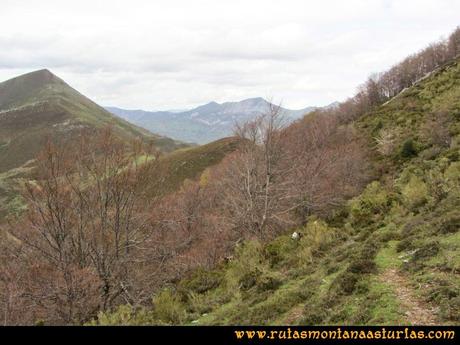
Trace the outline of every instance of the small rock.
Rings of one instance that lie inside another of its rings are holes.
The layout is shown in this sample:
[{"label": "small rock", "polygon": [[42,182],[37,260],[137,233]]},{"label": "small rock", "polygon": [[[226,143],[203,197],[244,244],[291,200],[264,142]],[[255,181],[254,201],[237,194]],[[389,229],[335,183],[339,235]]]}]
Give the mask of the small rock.
[{"label": "small rock", "polygon": [[298,232],[294,232],[293,234],[292,232],[291,239],[295,240],[299,240],[301,238],[301,234]]}]

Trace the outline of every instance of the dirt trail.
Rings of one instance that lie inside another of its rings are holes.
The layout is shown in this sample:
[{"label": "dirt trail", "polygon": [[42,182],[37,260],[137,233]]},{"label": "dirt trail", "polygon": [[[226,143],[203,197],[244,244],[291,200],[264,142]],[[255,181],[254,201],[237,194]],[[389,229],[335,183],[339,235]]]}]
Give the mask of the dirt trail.
[{"label": "dirt trail", "polygon": [[305,306],[303,305],[299,305],[297,306],[296,306],[289,311],[286,316],[283,323],[287,325],[293,324],[294,323],[298,321],[302,317],[304,310]]},{"label": "dirt trail", "polygon": [[437,324],[435,315],[437,309],[420,300],[415,294],[407,279],[396,269],[387,269],[381,276],[382,281],[393,286],[396,295],[405,311],[407,321],[414,325],[435,325]]}]

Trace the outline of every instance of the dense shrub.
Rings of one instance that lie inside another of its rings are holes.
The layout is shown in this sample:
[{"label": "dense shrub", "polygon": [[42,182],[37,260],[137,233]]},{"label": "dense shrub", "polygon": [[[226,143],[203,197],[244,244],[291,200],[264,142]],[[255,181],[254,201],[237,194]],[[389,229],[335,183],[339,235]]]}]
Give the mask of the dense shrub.
[{"label": "dense shrub", "polygon": [[374,261],[374,258],[378,250],[380,245],[375,238],[371,238],[366,241],[356,255],[351,258],[350,264],[347,270],[352,273],[362,274],[373,273],[376,269],[376,265]]},{"label": "dense shrub", "polygon": [[441,218],[440,223],[439,229],[442,234],[453,233],[458,232],[460,229],[460,211],[456,210],[446,214]]},{"label": "dense shrub", "polygon": [[327,318],[327,311],[323,308],[320,306],[313,304],[307,304],[304,310],[303,317],[303,319],[301,323],[303,325],[317,325],[322,324],[323,320]]},{"label": "dense shrub", "polygon": [[443,149],[437,146],[435,146],[426,149],[421,152],[420,153],[419,155],[422,159],[427,160],[432,160],[436,158],[441,152],[442,150]]},{"label": "dense shrub", "polygon": [[161,291],[158,295],[154,297],[153,302],[154,309],[153,310],[156,319],[168,324],[179,324],[185,320],[186,314],[185,308],[181,302],[179,297],[170,290],[166,289],[166,290]]},{"label": "dense shrub", "polygon": [[269,262],[271,267],[273,267],[281,263],[285,260],[291,257],[291,252],[299,246],[299,242],[291,239],[290,236],[281,236],[268,243],[264,248],[264,254]]},{"label": "dense shrub", "polygon": [[301,265],[305,266],[313,262],[313,258],[321,252],[325,251],[329,245],[333,242],[336,236],[335,229],[329,227],[323,220],[314,218],[307,223],[301,231],[303,235],[299,242],[299,248],[297,252],[297,257]]},{"label": "dense shrub", "polygon": [[350,272],[362,274],[371,273],[375,272],[376,268],[376,265],[373,259],[362,258],[352,261],[348,269]]},{"label": "dense shrub", "polygon": [[377,144],[377,151],[381,154],[385,156],[389,156],[393,154],[395,150],[397,145],[397,141],[399,134],[400,133],[396,130],[392,129],[382,129],[379,133],[379,134],[375,139],[375,140]]},{"label": "dense shrub", "polygon": [[255,269],[250,271],[243,272],[245,273],[239,278],[238,283],[238,288],[244,291],[249,289],[255,286],[259,277],[262,273],[259,269]]},{"label": "dense shrub", "polygon": [[223,274],[219,271],[209,271],[202,268],[199,268],[192,273],[190,278],[182,280],[179,286],[180,291],[184,290],[190,292],[203,293],[207,291],[215,288],[220,285],[223,279]]},{"label": "dense shrub", "polygon": [[396,250],[398,253],[406,250],[413,249],[414,241],[415,240],[411,237],[406,237],[408,238],[405,238],[399,242],[398,243],[396,247]]},{"label": "dense shrub", "polygon": [[435,241],[430,241],[428,242],[423,244],[419,247],[417,249],[412,258],[413,261],[420,261],[418,260],[429,258],[434,256],[439,252],[440,248],[439,242]]},{"label": "dense shrub", "polygon": [[204,313],[210,312],[212,309],[212,307],[208,302],[205,295],[193,292],[190,292],[188,295],[186,307],[188,313],[195,313],[201,315]]},{"label": "dense shrub", "polygon": [[346,270],[337,276],[334,282],[335,289],[338,294],[341,294],[348,295],[352,294],[355,289],[357,283],[359,279],[359,275],[355,273]]},{"label": "dense shrub", "polygon": [[454,162],[450,164],[450,165],[446,170],[444,174],[445,178],[449,181],[456,182],[458,183],[460,180],[460,162]]},{"label": "dense shrub", "polygon": [[148,325],[157,324],[158,322],[154,317],[152,313],[142,309],[135,310],[132,306],[126,305],[121,305],[113,311],[109,313],[99,312],[97,319],[90,322],[89,325],[100,325],[104,326],[123,325]]},{"label": "dense shrub", "polygon": [[406,158],[410,158],[417,155],[417,150],[414,142],[413,139],[407,139],[402,145],[400,153],[401,157]]},{"label": "dense shrub", "polygon": [[271,273],[264,273],[258,277],[256,285],[257,285],[257,290],[260,292],[275,290],[281,285],[283,281],[281,276],[279,274]]},{"label": "dense shrub", "polygon": [[363,225],[373,221],[373,215],[380,212],[384,212],[390,204],[390,200],[387,192],[383,188],[377,180],[368,185],[364,191],[360,196],[353,199],[349,202],[350,212],[350,218],[353,224],[359,224]]},{"label": "dense shrub", "polygon": [[235,258],[230,264],[225,274],[225,281],[227,290],[235,292],[242,290],[247,290],[253,287],[257,284],[258,277],[268,270],[269,264],[265,257],[262,244],[256,240],[251,241],[247,241],[238,246],[235,250]]},{"label": "dense shrub", "polygon": [[422,205],[427,201],[428,193],[428,189],[426,185],[422,179],[415,175],[410,178],[408,183],[402,188],[402,192],[404,204],[411,210],[416,208]]}]

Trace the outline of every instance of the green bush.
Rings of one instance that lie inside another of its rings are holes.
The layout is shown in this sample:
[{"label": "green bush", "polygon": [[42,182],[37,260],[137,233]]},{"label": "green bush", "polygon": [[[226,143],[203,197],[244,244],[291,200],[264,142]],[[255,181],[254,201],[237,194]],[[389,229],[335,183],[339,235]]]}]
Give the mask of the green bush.
[{"label": "green bush", "polygon": [[413,157],[417,155],[417,150],[414,143],[413,139],[407,139],[403,144],[401,148],[400,155],[404,158],[409,158]]},{"label": "green bush", "polygon": [[334,281],[333,284],[337,293],[339,294],[350,295],[354,292],[356,285],[359,279],[359,275],[355,273],[346,270],[337,276]]},{"label": "green bush", "polygon": [[412,210],[422,205],[427,201],[428,195],[428,190],[427,186],[422,179],[417,176],[413,175],[410,179],[408,183],[403,187],[401,192],[403,196],[404,203],[408,208]]},{"label": "green bush", "polygon": [[323,322],[327,317],[327,312],[325,309],[318,305],[314,304],[307,304],[304,310],[303,314],[303,318],[301,324],[304,325],[318,325],[323,323]]},{"label": "green bush", "polygon": [[444,177],[449,181],[455,182],[456,183],[460,182],[460,162],[452,162],[446,170],[444,174]]},{"label": "green bush", "polygon": [[440,250],[440,246],[439,242],[435,241],[430,241],[426,243],[425,243],[418,247],[412,258],[412,261],[417,261],[435,256],[439,251]]},{"label": "green bush", "polygon": [[439,229],[442,234],[453,233],[458,232],[460,229],[460,211],[456,210],[451,212],[450,212],[443,215],[440,221]]},{"label": "green bush", "polygon": [[256,285],[258,277],[264,272],[268,271],[269,267],[269,264],[265,257],[262,244],[258,240],[247,241],[240,245],[235,250],[234,260],[229,265],[225,273],[225,285],[228,291],[235,293],[240,290],[248,290]]},{"label": "green bush", "polygon": [[433,160],[438,157],[442,150],[440,147],[436,146],[423,150],[425,151],[420,152],[420,157],[425,160]]},{"label": "green bush", "polygon": [[182,280],[179,285],[179,290],[186,294],[190,292],[200,293],[204,293],[209,290],[214,289],[220,285],[223,279],[223,273],[220,271],[209,271],[202,268],[199,268],[191,274],[190,278]]},{"label": "green bush", "polygon": [[440,313],[442,317],[446,319],[456,323],[460,323],[460,295],[449,300],[443,301],[440,305]]},{"label": "green bush", "polygon": [[247,314],[247,322],[251,324],[267,324],[271,322],[290,309],[294,306],[304,301],[304,295],[295,289],[291,290],[285,289],[287,290],[279,291],[268,299],[250,308]]},{"label": "green bush", "polygon": [[414,239],[411,237],[407,237],[409,238],[405,238],[399,242],[398,243],[396,246],[396,250],[398,253],[404,251],[409,250],[414,248]]},{"label": "green bush", "polygon": [[372,237],[364,243],[362,247],[355,256],[351,258],[350,264],[347,270],[352,273],[363,274],[373,273],[376,269],[376,265],[374,261],[374,258],[379,248],[380,244]]},{"label": "green bush", "polygon": [[149,312],[144,309],[136,310],[132,307],[128,305],[122,305],[113,311],[105,313],[101,312],[98,314],[97,319],[92,321],[87,324],[90,325],[100,325],[104,326],[125,325],[152,325],[158,323],[153,314]]},{"label": "green bush", "polygon": [[244,291],[248,290],[256,285],[259,277],[262,273],[259,269],[255,269],[250,271],[245,271],[243,275],[239,278],[238,283],[238,288]]},{"label": "green bush", "polygon": [[375,272],[376,268],[376,265],[373,259],[361,258],[357,259],[356,259],[350,263],[348,270],[353,273],[364,274],[371,273]]},{"label": "green bush", "polygon": [[256,283],[258,292],[261,292],[275,290],[280,286],[281,286],[283,280],[281,276],[277,274],[271,272],[267,272],[259,276]]},{"label": "green bush", "polygon": [[186,311],[178,296],[168,289],[161,291],[158,295],[154,297],[153,302],[154,309],[153,310],[156,319],[168,324],[179,324],[183,322],[186,316]]},{"label": "green bush", "polygon": [[302,236],[299,242],[299,248],[297,251],[297,258],[300,264],[304,267],[312,263],[315,256],[319,253],[325,251],[328,247],[336,238],[336,233],[335,229],[329,227],[325,221],[314,218],[309,220],[307,224],[301,229]]},{"label": "green bush", "polygon": [[374,214],[385,212],[388,208],[390,204],[390,199],[387,192],[383,188],[377,180],[368,185],[361,195],[353,199],[349,202],[350,214],[350,219],[353,224],[357,224],[364,225],[372,222]]},{"label": "green bush", "polygon": [[439,306],[439,316],[446,320],[452,321],[458,323],[460,320],[460,291],[455,281],[451,281],[447,279],[437,277],[437,278],[431,280],[429,285],[434,286],[428,290],[428,297],[431,302]]},{"label": "green bush", "polygon": [[282,263],[286,260],[292,257],[292,252],[299,246],[299,242],[291,239],[290,236],[280,236],[266,245],[264,248],[264,254],[269,263],[272,268]]},{"label": "green bush", "polygon": [[208,302],[205,295],[199,293],[191,292],[188,294],[187,303],[187,311],[191,313],[195,313],[201,315],[204,313],[209,313],[212,309],[212,307]]}]

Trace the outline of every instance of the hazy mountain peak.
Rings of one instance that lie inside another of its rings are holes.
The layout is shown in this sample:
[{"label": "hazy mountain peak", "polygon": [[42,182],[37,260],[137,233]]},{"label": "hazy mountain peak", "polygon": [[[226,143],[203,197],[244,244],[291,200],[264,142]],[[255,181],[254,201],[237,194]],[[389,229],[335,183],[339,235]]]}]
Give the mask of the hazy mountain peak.
[{"label": "hazy mountain peak", "polygon": [[46,69],[42,69],[15,77],[4,82],[0,83],[0,108],[5,108],[14,107],[29,102],[34,102],[42,99],[43,94],[42,93],[43,90],[49,88],[50,85],[58,87],[66,86],[70,88],[65,82]]},{"label": "hazy mountain peak", "polygon": [[83,131],[89,133],[95,130],[109,126],[113,128],[116,136],[123,140],[130,141],[136,138],[155,141],[156,147],[167,152],[183,145],[173,140],[155,135],[146,130],[135,126],[113,115],[74,89],[48,70],[45,69],[28,73],[0,83],[0,173],[18,167],[32,159],[42,147],[47,138],[69,140],[75,140]]},{"label": "hazy mountain peak", "polygon": [[[149,112],[131,111],[112,107],[106,108],[117,115],[137,125],[163,135],[187,142],[191,142],[203,144],[232,135],[235,123],[243,123],[251,120],[263,113],[268,111],[271,103],[261,97],[254,97],[238,101],[219,103],[213,101],[203,105],[187,111],[173,113],[169,112]],[[284,108],[279,108],[288,121],[293,121],[316,109],[316,107],[309,107],[299,110],[292,110]]]},{"label": "hazy mountain peak", "polygon": [[[22,77],[36,77],[45,78],[49,80],[54,79],[60,79],[49,70],[47,69],[39,69],[41,70],[37,70],[24,75]],[[19,76],[20,79],[21,76]]]},{"label": "hazy mountain peak", "polygon": [[254,98],[250,98],[240,101],[242,102],[259,103],[268,103],[268,101],[261,97],[252,97]]},{"label": "hazy mountain peak", "polygon": [[31,72],[30,72],[8,80],[0,84],[5,84],[9,87],[13,86],[13,84],[17,84],[21,83],[26,85],[23,86],[32,86],[39,87],[47,84],[51,84],[58,83],[65,84],[64,81],[55,75],[47,69],[43,69]]}]

